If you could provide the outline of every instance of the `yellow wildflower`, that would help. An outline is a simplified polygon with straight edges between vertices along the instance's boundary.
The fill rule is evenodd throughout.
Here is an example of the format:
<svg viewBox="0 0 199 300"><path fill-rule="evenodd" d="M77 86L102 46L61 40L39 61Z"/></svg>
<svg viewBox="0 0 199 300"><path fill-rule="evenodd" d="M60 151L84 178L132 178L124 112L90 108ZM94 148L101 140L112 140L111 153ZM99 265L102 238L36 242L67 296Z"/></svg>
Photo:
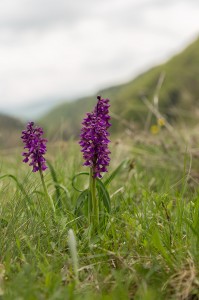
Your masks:
<svg viewBox="0 0 199 300"><path fill-rule="evenodd" d="M150 128L150 132L154 135L158 134L158 133L160 129L157 125L152 125Z"/></svg>

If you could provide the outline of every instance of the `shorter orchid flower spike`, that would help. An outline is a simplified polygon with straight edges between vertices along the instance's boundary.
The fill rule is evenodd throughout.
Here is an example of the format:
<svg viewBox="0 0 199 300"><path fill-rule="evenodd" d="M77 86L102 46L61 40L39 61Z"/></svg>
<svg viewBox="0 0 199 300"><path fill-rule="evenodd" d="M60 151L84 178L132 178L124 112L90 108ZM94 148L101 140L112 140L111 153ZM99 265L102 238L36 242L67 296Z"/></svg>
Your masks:
<svg viewBox="0 0 199 300"><path fill-rule="evenodd" d="M44 156L47 150L46 147L47 139L42 138L43 133L43 129L41 127L35 126L34 127L34 122L28 122L26 130L22 130L22 135L21 137L23 141L24 145L25 143L24 149L27 149L27 152L23 152L21 155L25 157L23 161L23 162L28 163L29 161L29 165L33 167L32 171L35 172L39 171L43 171L47 169L46 162Z"/></svg>

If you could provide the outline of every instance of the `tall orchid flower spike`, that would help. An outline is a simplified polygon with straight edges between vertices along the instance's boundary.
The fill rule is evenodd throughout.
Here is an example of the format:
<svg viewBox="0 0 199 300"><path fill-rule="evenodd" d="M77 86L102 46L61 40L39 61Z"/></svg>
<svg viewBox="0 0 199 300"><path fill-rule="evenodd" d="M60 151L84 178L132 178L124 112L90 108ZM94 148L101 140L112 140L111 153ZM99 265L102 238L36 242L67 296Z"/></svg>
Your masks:
<svg viewBox="0 0 199 300"><path fill-rule="evenodd" d="M27 151L22 153L23 158L24 156L23 162L28 163L32 168L32 172L35 172L39 171L42 183L46 197L54 212L55 208L52 200L48 193L45 183L44 179L43 172L47 169L46 162L44 155L46 154L47 150L46 145L47 141L48 140L42 137L43 133L44 133L42 128L34 125L34 122L28 122L26 129L22 131L22 135L21 137L25 145L24 147Z"/></svg>
<svg viewBox="0 0 199 300"><path fill-rule="evenodd" d="M91 222L95 228L99 227L99 205L98 200L96 196L96 178L102 178L102 173L107 172L107 167L109 166L110 158L110 152L108 148L108 144L110 143L108 130L111 125L109 122L110 118L109 111L109 99L104 99L99 96L97 98L97 103L94 109L91 113L87 113L87 117L83 120L79 144L81 145L84 161L85 159L84 165L90 167L90 175L89 188L91 196L92 211L91 214Z"/></svg>
<svg viewBox="0 0 199 300"><path fill-rule="evenodd" d="M108 129L111 125L109 122L110 118L109 113L109 99L104 99L99 96L97 97L98 101L95 107L93 112L87 113L87 117L83 120L81 132L81 139L79 143L82 149L83 157L85 161L84 165L88 166L92 169L93 173L93 177L101 178L103 172L107 172L107 167L110 161L108 145L110 141L108 138L109 136Z"/></svg>

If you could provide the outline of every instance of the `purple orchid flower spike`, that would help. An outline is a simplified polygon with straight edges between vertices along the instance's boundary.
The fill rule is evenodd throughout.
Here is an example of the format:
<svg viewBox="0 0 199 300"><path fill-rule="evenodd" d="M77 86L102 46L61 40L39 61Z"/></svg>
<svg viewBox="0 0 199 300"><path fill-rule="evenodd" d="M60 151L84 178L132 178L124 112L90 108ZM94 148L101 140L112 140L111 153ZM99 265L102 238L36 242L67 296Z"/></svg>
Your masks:
<svg viewBox="0 0 199 300"><path fill-rule="evenodd" d="M84 120L82 124L83 126L81 130L81 139L79 143L82 149L83 157L85 161L84 165L93 168L93 177L101 178L102 177L101 173L107 172L107 166L109 165L110 159L109 154L111 153L108 148L108 145L110 141L108 138L109 136L108 129L111 125L109 122L110 118L109 113L109 99L104 99L99 96L97 97L98 101L95 107L93 112L87 113L87 117Z"/></svg>
<svg viewBox="0 0 199 300"><path fill-rule="evenodd" d="M23 152L22 155L24 158L23 162L28 163L29 163L29 166L32 166L32 171L35 172L39 171L41 180L43 187L46 199L48 201L49 205L53 211L54 213L55 211L55 207L53 201L51 197L48 193L47 188L45 184L43 172L47 169L46 162L44 156L46 153L47 149L46 147L47 139L46 139L42 137L43 133L44 133L42 128L37 126L34 126L34 122L29 122L27 125L26 130L24 130L23 129L21 138L22 138L24 145L25 143L24 149L27 149L27 152Z"/></svg>
<svg viewBox="0 0 199 300"><path fill-rule="evenodd" d="M27 149L27 152L23 152L21 155L25 157L23 161L23 162L28 163L29 161L29 165L33 167L32 171L35 172L39 171L43 171L47 169L46 162L44 156L47 150L46 147L47 139L42 138L43 133L43 129L40 127L34 126L34 122L28 122L26 130L22 130L22 135L21 137L23 141L24 145L25 143L24 149Z"/></svg>
<svg viewBox="0 0 199 300"><path fill-rule="evenodd" d="M108 148L109 141L110 143L108 130L111 125L109 122L110 118L109 111L109 99L104 99L99 96L97 96L98 101L92 113L87 113L87 117L83 120L81 132L81 138L79 143L82 149L83 157L85 161L84 165L90 167L89 188L90 193L91 197L89 216L90 223L92 230L96 233L100 227L99 212L99 201L97 193L96 195L97 187L97 179L102 177L102 173L107 172L107 168L109 165L110 159L109 155L111 153Z"/></svg>

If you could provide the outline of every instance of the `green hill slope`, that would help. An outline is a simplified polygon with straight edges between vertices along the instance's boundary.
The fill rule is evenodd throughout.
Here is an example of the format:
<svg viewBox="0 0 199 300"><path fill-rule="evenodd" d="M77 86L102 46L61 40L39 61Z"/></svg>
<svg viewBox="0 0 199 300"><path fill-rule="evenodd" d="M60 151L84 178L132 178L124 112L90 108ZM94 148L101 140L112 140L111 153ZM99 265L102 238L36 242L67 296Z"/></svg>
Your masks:
<svg viewBox="0 0 199 300"><path fill-rule="evenodd" d="M22 130L24 126L22 122L19 120L10 116L8 116L4 114L0 114L0 148L4 148L15 147L19 145L20 143L21 130Z"/></svg>
<svg viewBox="0 0 199 300"><path fill-rule="evenodd" d="M101 96L110 98L111 102L111 109L112 113L120 118L124 119L130 123L135 123L142 128L148 111L141 98L146 97L152 102L156 90L159 79L164 77L163 83L159 93L159 109L170 121L175 120L183 120L187 122L191 120L197 109L199 96L199 39L198 39L188 47L181 53L175 56L166 63L153 68L137 77L137 78L125 84L109 88L98 92ZM95 96L81 99L73 102L63 104L57 107L43 117L41 121L45 127L49 129L55 136L58 131L65 139L72 135L76 136L79 132L81 120L85 113L92 108L96 101L96 94ZM112 132L121 129L121 122L113 119Z"/></svg>

